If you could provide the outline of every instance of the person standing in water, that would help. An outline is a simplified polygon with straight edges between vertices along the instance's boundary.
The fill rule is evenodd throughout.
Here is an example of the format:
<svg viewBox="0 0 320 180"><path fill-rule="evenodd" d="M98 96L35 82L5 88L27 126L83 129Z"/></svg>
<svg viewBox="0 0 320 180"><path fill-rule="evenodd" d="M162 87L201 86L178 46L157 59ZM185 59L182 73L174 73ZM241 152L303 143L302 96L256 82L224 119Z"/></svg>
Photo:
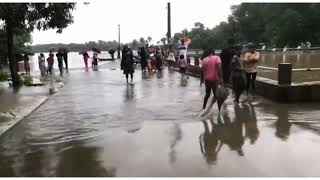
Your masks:
<svg viewBox="0 0 320 180"><path fill-rule="evenodd" d="M87 52L85 52L81 55L83 55L83 59L85 64L85 68L88 69L88 60L90 57Z"/></svg>
<svg viewBox="0 0 320 180"><path fill-rule="evenodd" d="M206 94L204 98L203 107L204 110L206 107L207 102L210 96L211 92L212 91L214 95L214 99L212 100L215 100L216 94L216 90L218 83L222 83L222 79L221 65L221 61L219 56L215 55L215 49L214 48L210 49L210 55L207 57L203 59L202 65L201 82L201 86L204 81L206 89Z"/></svg>
<svg viewBox="0 0 320 180"><path fill-rule="evenodd" d="M231 69L232 85L233 91L235 94L235 100L233 100L237 103L239 103L240 96L245 89L245 83L244 72L241 66L240 59L241 52L237 52L234 56L231 63Z"/></svg>
<svg viewBox="0 0 320 180"><path fill-rule="evenodd" d="M142 72L146 72L145 71L148 65L147 59L147 55L146 51L144 47L141 47L140 49L140 53L139 51L141 59L140 61Z"/></svg>
<svg viewBox="0 0 320 180"><path fill-rule="evenodd" d="M93 53L92 62L92 67L93 71L97 71L98 69L98 53L94 51Z"/></svg>
<svg viewBox="0 0 320 180"><path fill-rule="evenodd" d="M60 51L58 51L58 53L56 55L58 61L58 65L60 74L61 77L63 73L63 53Z"/></svg>
<svg viewBox="0 0 320 180"><path fill-rule="evenodd" d="M24 64L26 75L30 75L30 71L29 58L27 54L25 54L23 58L24 62Z"/></svg>
<svg viewBox="0 0 320 180"><path fill-rule="evenodd" d="M64 50L63 53L63 57L65 65L65 68L68 69L68 54L67 50Z"/></svg>
<svg viewBox="0 0 320 180"><path fill-rule="evenodd" d="M129 49L127 45L126 44L123 48L122 52L121 69L122 71L123 69L123 74L127 75L126 76L126 80L128 84L129 83L128 79L130 73L131 79L131 84L133 81L134 65L133 54L130 48Z"/></svg>
<svg viewBox="0 0 320 180"><path fill-rule="evenodd" d="M250 83L252 86L252 94L254 97L255 93L255 81L257 74L257 68L258 62L260 58L260 53L258 52L256 52L255 47L254 45L250 43L248 47L248 50L245 55L244 62L246 72L247 84L246 91L247 89L247 96L249 95Z"/></svg>
<svg viewBox="0 0 320 180"><path fill-rule="evenodd" d="M168 63L168 67L169 69L174 66L175 60L175 56L174 52L172 48L172 45L170 45L168 53L168 58L167 59Z"/></svg>
<svg viewBox="0 0 320 180"><path fill-rule="evenodd" d="M41 72L41 76L44 76L47 72L47 68L45 64L45 57L43 53L42 52L38 58L39 66L39 68Z"/></svg>
<svg viewBox="0 0 320 180"><path fill-rule="evenodd" d="M48 74L49 72L51 76L52 75L52 71L54 63L54 55L52 51L49 52L49 57L47 58L48 68Z"/></svg>
<svg viewBox="0 0 320 180"><path fill-rule="evenodd" d="M162 53L160 49L156 51L156 58L155 56L156 60L156 68L159 73L162 69L163 62L162 61Z"/></svg>

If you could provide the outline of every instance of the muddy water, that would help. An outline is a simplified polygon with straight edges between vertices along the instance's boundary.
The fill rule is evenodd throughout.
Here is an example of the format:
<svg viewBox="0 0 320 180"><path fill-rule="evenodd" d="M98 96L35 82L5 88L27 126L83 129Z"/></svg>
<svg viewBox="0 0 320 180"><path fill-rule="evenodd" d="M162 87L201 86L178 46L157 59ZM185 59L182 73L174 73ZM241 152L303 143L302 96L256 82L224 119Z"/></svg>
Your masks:
<svg viewBox="0 0 320 180"><path fill-rule="evenodd" d="M61 91L54 95L43 105L0 139L0 176L319 176L320 163L317 159L320 146L320 103L306 104L278 104L259 97L253 98L242 97L242 103L235 106L230 96L223 107L219 118L216 105L211 112L204 118L199 118L204 92L204 87L200 87L198 79L191 77L186 81L181 81L180 74L166 70L162 74L142 75L141 71L136 70L135 77L133 85L126 85L124 75L120 72L118 63L108 63L101 67L99 72L86 72L82 70L70 71L66 77L67 83Z"/></svg>

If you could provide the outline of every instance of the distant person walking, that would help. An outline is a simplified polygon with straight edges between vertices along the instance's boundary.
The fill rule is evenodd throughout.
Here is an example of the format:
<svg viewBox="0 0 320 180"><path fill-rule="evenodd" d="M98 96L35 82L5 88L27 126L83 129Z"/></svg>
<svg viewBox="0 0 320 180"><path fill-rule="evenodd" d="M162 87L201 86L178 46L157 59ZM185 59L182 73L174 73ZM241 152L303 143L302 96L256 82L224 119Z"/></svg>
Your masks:
<svg viewBox="0 0 320 180"><path fill-rule="evenodd" d="M63 53L60 51L58 51L58 53L56 55L58 62L58 66L60 74L61 77L63 74Z"/></svg>
<svg viewBox="0 0 320 180"><path fill-rule="evenodd" d="M30 75L30 71L29 58L27 54L25 54L23 58L24 62L24 64L26 75Z"/></svg>
<svg viewBox="0 0 320 180"><path fill-rule="evenodd" d="M179 65L180 73L182 74L182 78L186 75L187 69L188 66L187 61L184 57L184 55L180 55L179 60Z"/></svg>
<svg viewBox="0 0 320 180"><path fill-rule="evenodd" d="M63 59L65 64L65 68L68 69L68 54L67 50L64 50L63 53Z"/></svg>
<svg viewBox="0 0 320 180"><path fill-rule="evenodd" d="M156 51L156 58L155 56L156 60L156 67L157 71L161 71L162 69L163 61L162 57L162 53L161 50L157 50L159 51Z"/></svg>
<svg viewBox="0 0 320 180"><path fill-rule="evenodd" d="M219 56L215 55L215 49L213 48L211 49L210 50L210 55L207 57L203 59L202 64L201 83L202 85L203 81L205 83L206 91L206 96L205 94L203 105L203 109L207 108L206 107L207 102L210 96L211 92L212 91L214 95L213 101L215 100L216 96L216 89L219 82L221 82L222 75L221 74L221 61Z"/></svg>
<svg viewBox="0 0 320 180"><path fill-rule="evenodd" d="M139 54L140 53L141 60L140 61L142 73L143 71L144 73L148 65L147 56L147 55L146 51L144 47L141 47L140 50Z"/></svg>
<svg viewBox="0 0 320 180"><path fill-rule="evenodd" d="M121 69L122 71L123 69L123 74L127 75L126 76L126 80L128 84L129 83L128 79L130 73L131 79L131 84L133 81L134 65L133 54L131 49L126 45L123 48L122 52Z"/></svg>
<svg viewBox="0 0 320 180"><path fill-rule="evenodd" d="M85 68L88 69L88 60L90 56L89 56L87 52L85 52L81 55L83 55L84 65L85 63Z"/></svg>
<svg viewBox="0 0 320 180"><path fill-rule="evenodd" d="M49 57L47 58L48 68L48 74L49 72L51 76L52 74L52 73L54 62L54 55L52 51L49 52Z"/></svg>
<svg viewBox="0 0 320 180"><path fill-rule="evenodd" d="M168 52L168 58L167 56L168 66L169 70L171 67L174 67L175 61L175 54L172 48L172 46L170 46L170 48Z"/></svg>
<svg viewBox="0 0 320 180"><path fill-rule="evenodd" d="M247 91L247 95L249 95L250 83L252 87L252 93L254 97L255 93L255 82L257 74L257 68L258 62L260 58L260 53L258 52L256 52L255 47L253 44L249 44L248 49L248 50L245 55L244 62L245 69L246 71L247 85L246 89Z"/></svg>

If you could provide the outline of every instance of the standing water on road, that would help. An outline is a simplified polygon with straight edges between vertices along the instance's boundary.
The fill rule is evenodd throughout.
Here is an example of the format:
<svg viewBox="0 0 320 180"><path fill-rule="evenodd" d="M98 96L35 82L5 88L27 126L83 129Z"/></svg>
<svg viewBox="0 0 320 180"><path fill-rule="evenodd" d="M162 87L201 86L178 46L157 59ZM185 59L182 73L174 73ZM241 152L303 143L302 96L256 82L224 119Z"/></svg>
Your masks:
<svg viewBox="0 0 320 180"><path fill-rule="evenodd" d="M136 70L135 77L133 85L127 85L124 78L118 62L108 62L100 67L98 72L79 70L74 70L64 77L67 83L63 89L48 99L48 101L22 121L0 139L0 176L319 176L320 162L316 160L320 146L320 103L294 104L279 104L257 96L253 101L244 97L239 105L234 105L230 96L226 101L219 116L216 105L203 123L199 117L204 95L204 87L199 86L199 79L191 77L187 80L187 84L181 82L181 75L177 72L165 70L161 73L149 74Z"/></svg>

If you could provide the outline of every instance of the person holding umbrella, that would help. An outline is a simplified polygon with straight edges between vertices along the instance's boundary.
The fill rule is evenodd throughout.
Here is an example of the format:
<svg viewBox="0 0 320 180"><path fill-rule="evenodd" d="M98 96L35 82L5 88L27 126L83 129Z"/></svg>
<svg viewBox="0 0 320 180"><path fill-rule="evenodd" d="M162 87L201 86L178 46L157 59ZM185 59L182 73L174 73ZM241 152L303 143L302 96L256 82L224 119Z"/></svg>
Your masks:
<svg viewBox="0 0 320 180"><path fill-rule="evenodd" d="M131 79L131 84L133 80L134 66L133 54L130 48L129 49L127 45L126 44L123 48L122 52L121 69L126 76L127 85L129 83L128 81L129 75L130 73Z"/></svg>

